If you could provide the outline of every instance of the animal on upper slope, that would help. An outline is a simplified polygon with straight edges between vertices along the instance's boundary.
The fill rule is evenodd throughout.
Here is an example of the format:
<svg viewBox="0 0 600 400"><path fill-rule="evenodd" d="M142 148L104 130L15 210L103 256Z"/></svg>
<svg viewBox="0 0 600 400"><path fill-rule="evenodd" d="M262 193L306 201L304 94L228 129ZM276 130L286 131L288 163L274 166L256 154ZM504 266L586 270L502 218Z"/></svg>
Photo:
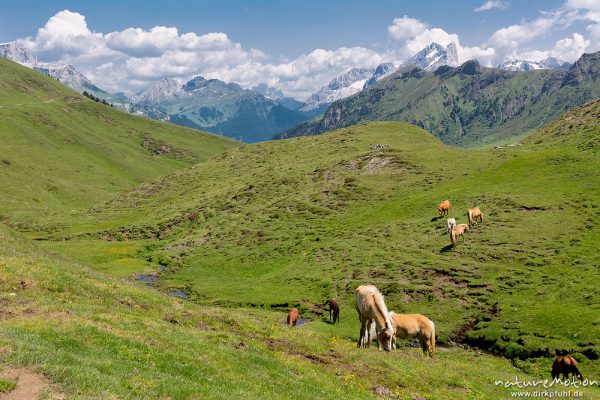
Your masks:
<svg viewBox="0 0 600 400"><path fill-rule="evenodd" d="M444 200L439 204L438 209L438 211L440 218L446 216L448 213L451 207L451 205L449 200Z"/></svg>
<svg viewBox="0 0 600 400"><path fill-rule="evenodd" d="M455 227L455 229L454 227L450 233L450 237L453 248L455 248L457 244L459 236L460 237L462 237L464 243L464 233L470 231L469 226L470 225L464 224L460 224Z"/></svg>
<svg viewBox="0 0 600 400"><path fill-rule="evenodd" d="M483 215L479 207L476 207L468 209L467 215L468 221L469 226L471 226L478 222L483 222Z"/></svg>
<svg viewBox="0 0 600 400"><path fill-rule="evenodd" d="M450 233L452 229L456 227L456 222L455 218L448 218L447 221L447 232Z"/></svg>

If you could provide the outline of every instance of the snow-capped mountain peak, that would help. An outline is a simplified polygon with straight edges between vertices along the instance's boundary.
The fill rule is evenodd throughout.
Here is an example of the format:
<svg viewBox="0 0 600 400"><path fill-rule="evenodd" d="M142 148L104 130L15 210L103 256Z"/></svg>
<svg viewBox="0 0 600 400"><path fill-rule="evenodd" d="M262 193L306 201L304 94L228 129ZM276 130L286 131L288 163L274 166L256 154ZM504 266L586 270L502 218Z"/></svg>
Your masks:
<svg viewBox="0 0 600 400"><path fill-rule="evenodd" d="M459 64L456 45L452 42L448 44L448 46L444 47L438 43L432 42L420 51L403 63L403 65L414 65L420 68L430 71L434 71L441 66L447 65L453 67L457 67Z"/></svg>
<svg viewBox="0 0 600 400"><path fill-rule="evenodd" d="M309 111L317 108L322 105L350 96L362 90L366 81L374 74L374 69L368 68L353 68L347 72L332 79L327 85L322 87L316 92L309 97L306 101L306 105L299 110L303 111Z"/></svg>
<svg viewBox="0 0 600 400"><path fill-rule="evenodd" d="M251 88L252 91L259 93L265 97L266 98L273 100L277 100L282 99L285 97L282 91L276 88L272 87L269 86L263 83L261 83Z"/></svg>
<svg viewBox="0 0 600 400"><path fill-rule="evenodd" d="M137 103L157 103L183 97L186 93L175 79L166 78L155 82L146 90L132 97L132 100Z"/></svg>
<svg viewBox="0 0 600 400"><path fill-rule="evenodd" d="M567 62L561 60L555 57L548 57L544 59L539 61L531 61L516 59L517 58L510 59L498 65L498 68L510 71L528 71L542 69L569 69L571 65Z"/></svg>
<svg viewBox="0 0 600 400"><path fill-rule="evenodd" d="M37 65L37 60L35 56L27 49L19 43L15 41L11 42L3 43L0 44L0 57L2 57L21 64L26 66L32 68Z"/></svg>
<svg viewBox="0 0 600 400"><path fill-rule="evenodd" d="M70 87L77 86L93 85L93 83L73 66L69 64L68 65L60 66L52 64L39 63L33 68L36 70L59 80L60 82L65 84Z"/></svg>
<svg viewBox="0 0 600 400"><path fill-rule="evenodd" d="M389 62L378 65L373 74L365 83L363 88L365 89L373 85L378 81L396 70L396 66L392 63Z"/></svg>

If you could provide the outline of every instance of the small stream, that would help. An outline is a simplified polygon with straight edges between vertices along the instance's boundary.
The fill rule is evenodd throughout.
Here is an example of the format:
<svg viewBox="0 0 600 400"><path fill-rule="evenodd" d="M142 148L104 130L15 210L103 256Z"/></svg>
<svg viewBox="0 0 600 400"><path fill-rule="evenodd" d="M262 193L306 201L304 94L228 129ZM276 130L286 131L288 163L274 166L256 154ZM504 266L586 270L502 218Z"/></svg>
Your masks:
<svg viewBox="0 0 600 400"><path fill-rule="evenodd" d="M146 274L147 275L138 275L135 279L137 281L156 288L159 280L159 276ZM167 293L169 296L187 299L187 295L183 291L179 290L168 290ZM159 273L163 273L167 270L167 266L158 265L156 267Z"/></svg>

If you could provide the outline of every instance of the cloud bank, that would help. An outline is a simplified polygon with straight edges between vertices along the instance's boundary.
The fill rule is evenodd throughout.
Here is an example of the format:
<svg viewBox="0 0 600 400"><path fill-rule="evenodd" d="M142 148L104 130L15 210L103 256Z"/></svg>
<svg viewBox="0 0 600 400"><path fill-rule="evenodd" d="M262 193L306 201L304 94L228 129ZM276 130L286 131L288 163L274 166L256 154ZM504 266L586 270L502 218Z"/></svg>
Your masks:
<svg viewBox="0 0 600 400"><path fill-rule="evenodd" d="M456 43L460 62L475 58L485 65L494 66L505 59L516 57L537 61L548 56L555 56L572 62L584 52L600 50L600 2L593 0L569 0L554 11L540 13L537 18L502 28L493 33L486 41L475 46L464 46L458 35L406 15L394 19L387 28L389 43L388 50L378 51L364 47L341 47L337 49L316 49L287 62L277 62L259 49L248 48L230 39L225 32L212 32L200 34L192 32L180 33L176 27L156 26L147 30L133 27L108 33L95 32L88 26L84 15L67 10L60 11L50 18L34 37L20 39L41 61L74 65L100 87L112 92L121 91L135 92L147 88L153 81L164 78L187 79L197 75L238 83L247 88L262 82L276 87L288 95L304 99L334 77L354 67L374 67L380 63L390 61L398 64L434 41L444 45ZM553 47L545 49L532 48L536 39L567 27L576 22L584 22L585 31L570 34L557 41ZM474 11L482 11L494 8L505 8L508 4L502 1L487 1Z"/></svg>

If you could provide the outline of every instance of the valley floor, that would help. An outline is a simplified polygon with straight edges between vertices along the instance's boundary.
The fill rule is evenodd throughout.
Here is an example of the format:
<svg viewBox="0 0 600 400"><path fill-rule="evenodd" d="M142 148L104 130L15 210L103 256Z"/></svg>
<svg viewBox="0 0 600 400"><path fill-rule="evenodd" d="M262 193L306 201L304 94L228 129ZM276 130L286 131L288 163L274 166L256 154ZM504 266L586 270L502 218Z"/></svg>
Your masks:
<svg viewBox="0 0 600 400"><path fill-rule="evenodd" d="M597 252L600 161L593 147L577 148L593 135L574 142L554 142L549 130L519 148L469 150L447 147L418 128L403 123L373 123L314 137L231 148L207 160L109 198L105 202L69 209L63 205L52 212L6 213L0 226L0 376L22 369L49 382L42 390L46 398L92 399L299 398L502 399L537 390L511 387L514 382L549 380L554 348L573 352L586 379L600 378L600 316ZM354 287L369 281L383 292L390 310L423 313L436 322L439 346L435 359L429 359L407 343L391 353L356 348L359 324L352 304ZM453 201L451 216L464 223L465 208L479 204L486 216L453 252L442 220L435 215L438 202L447 197ZM336 297L342 305L341 324L331 325L324 316L326 300ZM294 329L284 325L286 310L295 305L310 322ZM600 398L599 386L580 388L586 399ZM158 277L154 287L135 281L141 274ZM0 392L18 384L13 378L0 378ZM167 295L168 290L185 293L187 300Z"/></svg>

